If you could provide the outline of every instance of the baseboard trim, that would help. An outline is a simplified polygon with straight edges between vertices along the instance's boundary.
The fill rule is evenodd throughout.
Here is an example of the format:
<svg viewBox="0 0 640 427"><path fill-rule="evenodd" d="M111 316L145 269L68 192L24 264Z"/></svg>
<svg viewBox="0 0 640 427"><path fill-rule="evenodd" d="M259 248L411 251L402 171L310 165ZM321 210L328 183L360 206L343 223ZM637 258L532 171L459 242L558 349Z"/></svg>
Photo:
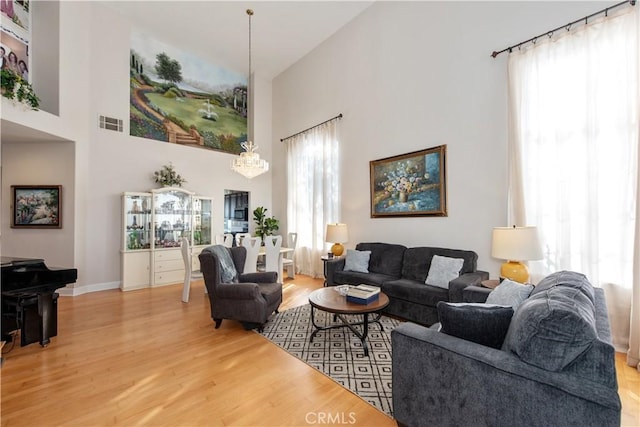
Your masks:
<svg viewBox="0 0 640 427"><path fill-rule="evenodd" d="M120 289L120 282L118 281L116 282L110 282L95 284L84 285L71 287L67 287L61 288L55 291L61 296L77 296L88 293L114 289Z"/></svg>

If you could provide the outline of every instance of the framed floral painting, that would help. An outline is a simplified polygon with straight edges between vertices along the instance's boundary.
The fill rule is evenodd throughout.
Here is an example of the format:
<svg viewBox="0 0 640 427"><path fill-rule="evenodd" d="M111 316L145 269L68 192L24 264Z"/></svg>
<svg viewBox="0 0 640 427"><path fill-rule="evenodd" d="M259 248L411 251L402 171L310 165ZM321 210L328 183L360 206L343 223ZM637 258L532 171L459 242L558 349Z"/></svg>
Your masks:
<svg viewBox="0 0 640 427"><path fill-rule="evenodd" d="M371 218L402 216L447 216L446 193L446 144L422 150L377 160L370 161L371 205Z"/></svg>

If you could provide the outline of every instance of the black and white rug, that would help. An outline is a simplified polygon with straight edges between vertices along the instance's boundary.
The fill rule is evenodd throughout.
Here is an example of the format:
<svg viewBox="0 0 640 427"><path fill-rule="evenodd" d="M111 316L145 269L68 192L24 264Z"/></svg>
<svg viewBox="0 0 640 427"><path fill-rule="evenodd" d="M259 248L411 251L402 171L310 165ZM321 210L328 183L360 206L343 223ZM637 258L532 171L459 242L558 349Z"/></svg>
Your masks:
<svg viewBox="0 0 640 427"><path fill-rule="evenodd" d="M378 409L393 417L391 393L392 374L391 343L390 332L401 322L384 316L380 320L380 324L376 323L369 324L367 343L370 355L365 357L360 339L347 327L318 332L312 343L309 342L310 336L315 329L311 323L311 309L309 304L293 308L272 316L261 333L268 339L353 392ZM322 325L334 324L333 315L319 310L315 310L315 319L317 324ZM350 320L356 322L362 320L362 315Z"/></svg>

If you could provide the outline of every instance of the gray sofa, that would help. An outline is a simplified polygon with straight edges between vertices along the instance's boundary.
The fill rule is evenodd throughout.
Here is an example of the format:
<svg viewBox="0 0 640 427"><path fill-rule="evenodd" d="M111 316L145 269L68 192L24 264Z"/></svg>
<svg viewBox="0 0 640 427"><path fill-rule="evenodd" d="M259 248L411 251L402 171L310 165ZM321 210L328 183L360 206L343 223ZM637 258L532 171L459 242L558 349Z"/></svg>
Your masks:
<svg viewBox="0 0 640 427"><path fill-rule="evenodd" d="M615 363L603 290L594 289L584 276L578 273L563 271L550 275L538 284L527 299L517 307L507 326L506 337L501 347L493 348L411 323L402 324L392 332L393 365L392 378L394 416L400 425L415 426L619 426L621 405L617 390Z"/></svg>
<svg viewBox="0 0 640 427"><path fill-rule="evenodd" d="M345 258L328 261L326 265L326 278L328 287L343 284L367 284L377 286L389 297L390 303L384 311L388 314L394 315L424 325L430 325L438 321L436 304L440 301L462 302L462 291L470 285L476 285L489 277L487 272L477 270L477 254L472 251L430 247L416 247L408 248L402 245L385 243L358 243L355 249L361 251L371 251L367 273L344 270ZM459 277L449 282L448 289L425 284L434 254L451 258L460 258L464 261Z"/></svg>

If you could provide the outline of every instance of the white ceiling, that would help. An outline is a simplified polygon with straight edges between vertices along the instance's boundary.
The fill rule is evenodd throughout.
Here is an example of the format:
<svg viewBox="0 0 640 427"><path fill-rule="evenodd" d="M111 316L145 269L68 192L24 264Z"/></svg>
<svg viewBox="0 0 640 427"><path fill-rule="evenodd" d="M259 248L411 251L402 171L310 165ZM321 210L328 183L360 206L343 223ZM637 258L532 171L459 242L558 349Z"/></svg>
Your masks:
<svg viewBox="0 0 640 427"><path fill-rule="evenodd" d="M252 9L254 13L252 20L252 71L262 80L270 81L316 47L372 4L374 1L219 1L113 1L101 3L129 17L136 28L167 44L183 48L196 55L213 63L246 75L248 70L249 19L245 9Z"/></svg>

